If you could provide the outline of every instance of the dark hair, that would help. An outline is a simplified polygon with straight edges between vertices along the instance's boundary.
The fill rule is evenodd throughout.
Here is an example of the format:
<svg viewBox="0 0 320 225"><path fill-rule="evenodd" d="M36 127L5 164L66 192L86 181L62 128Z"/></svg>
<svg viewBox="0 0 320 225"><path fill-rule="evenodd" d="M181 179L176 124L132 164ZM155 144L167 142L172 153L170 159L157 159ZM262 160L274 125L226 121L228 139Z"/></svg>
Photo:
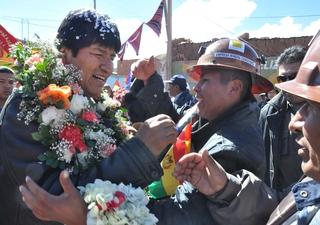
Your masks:
<svg viewBox="0 0 320 225"><path fill-rule="evenodd" d="M296 46L292 46L284 50L278 58L277 61L278 65L295 63L300 62L302 62L303 58L305 57L306 53L307 50L301 46L295 45Z"/></svg>
<svg viewBox="0 0 320 225"><path fill-rule="evenodd" d="M90 46L92 44L100 44L107 47L113 48L117 52L120 50L121 44L119 32L116 24L112 23L107 15L103 15L94 10L79 9L69 12L69 13L62 22L58 30L58 33L56 39L56 45L59 51L63 47L70 48L74 56L76 56L79 50L79 49Z"/></svg>
<svg viewBox="0 0 320 225"><path fill-rule="evenodd" d="M242 101L247 100L252 98L251 90L252 84L251 76L249 72L235 69L217 69L217 71L221 74L220 77L220 81L222 84L226 84L231 81L234 80L239 80L242 82L243 88L240 94L240 101Z"/></svg>
<svg viewBox="0 0 320 225"><path fill-rule="evenodd" d="M14 72L11 68L4 66L0 66L0 73L3 73L14 74Z"/></svg>

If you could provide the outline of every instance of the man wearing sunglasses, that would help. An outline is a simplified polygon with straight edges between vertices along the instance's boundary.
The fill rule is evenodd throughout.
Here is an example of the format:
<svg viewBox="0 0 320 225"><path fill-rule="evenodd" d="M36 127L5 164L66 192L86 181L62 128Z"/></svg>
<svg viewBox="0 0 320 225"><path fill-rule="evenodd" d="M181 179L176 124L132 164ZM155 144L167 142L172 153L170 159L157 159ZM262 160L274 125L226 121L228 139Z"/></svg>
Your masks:
<svg viewBox="0 0 320 225"><path fill-rule="evenodd" d="M267 165L265 181L269 186L279 191L282 191L293 183L298 181L302 174L300 167L301 161L297 154L298 145L295 141L296 135L288 130L288 125L292 116L294 115L303 102L303 99L293 95L281 91L262 108L260 116L260 122L262 127L267 161ZM279 75L276 77L279 83L291 80L295 78L306 52L304 48L300 46L293 46L284 50L277 60Z"/></svg>

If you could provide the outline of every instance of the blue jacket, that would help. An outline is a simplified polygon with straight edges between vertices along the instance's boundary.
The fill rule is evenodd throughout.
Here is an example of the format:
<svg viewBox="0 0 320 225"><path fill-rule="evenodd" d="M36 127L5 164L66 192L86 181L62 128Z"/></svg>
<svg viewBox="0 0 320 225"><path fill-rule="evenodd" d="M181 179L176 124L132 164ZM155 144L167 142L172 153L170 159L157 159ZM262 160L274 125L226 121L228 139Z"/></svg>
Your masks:
<svg viewBox="0 0 320 225"><path fill-rule="evenodd" d="M267 225L316 225L320 224L320 210L319 212L320 204L320 183L308 177L307 177L300 182L299 182L292 187L292 191L282 200L278 206L271 215Z"/></svg>
<svg viewBox="0 0 320 225"><path fill-rule="evenodd" d="M197 101L189 92L190 91L186 90L182 92L181 92L178 97L176 97L173 103L173 105L177 113L181 116L183 116L185 111L194 105Z"/></svg>

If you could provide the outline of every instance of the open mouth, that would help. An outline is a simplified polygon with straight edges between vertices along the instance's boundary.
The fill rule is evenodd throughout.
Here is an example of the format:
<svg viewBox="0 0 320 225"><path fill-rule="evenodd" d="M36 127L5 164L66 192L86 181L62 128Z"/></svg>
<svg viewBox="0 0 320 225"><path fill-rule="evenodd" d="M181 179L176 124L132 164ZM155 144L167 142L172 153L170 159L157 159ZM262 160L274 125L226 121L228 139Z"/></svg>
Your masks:
<svg viewBox="0 0 320 225"><path fill-rule="evenodd" d="M102 81L105 82L105 77L100 75L94 74L93 76L94 78Z"/></svg>

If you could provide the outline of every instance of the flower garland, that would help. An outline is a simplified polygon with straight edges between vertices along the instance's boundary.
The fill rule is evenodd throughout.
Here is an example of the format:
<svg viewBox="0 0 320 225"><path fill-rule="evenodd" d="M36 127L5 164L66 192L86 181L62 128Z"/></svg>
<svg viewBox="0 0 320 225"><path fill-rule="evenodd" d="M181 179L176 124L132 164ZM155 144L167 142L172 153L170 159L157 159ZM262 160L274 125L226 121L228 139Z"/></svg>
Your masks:
<svg viewBox="0 0 320 225"><path fill-rule="evenodd" d="M121 107L119 102L110 98L107 93L102 93L101 97L98 101L83 95L83 91L79 85L81 77L81 72L71 65L64 65L61 60L57 51L47 43L39 42L23 44L19 43L12 46L10 56L15 58L14 68L16 72L16 78L22 86L17 92L21 94L22 99L17 117L19 120L23 120L25 124L38 123L38 131L32 134L33 139L48 147L48 150L37 158L53 168L67 169L73 173L76 174L85 170L104 158L110 156L121 142L130 137L128 129L128 120L125 115L126 111Z"/></svg>
<svg viewBox="0 0 320 225"><path fill-rule="evenodd" d="M87 225L97 225L95 224L112 225L116 224L123 225L155 225L159 220L152 214L151 214L146 206L149 200L141 188L134 188L130 185L118 184L120 185L113 184L109 181L104 181L96 179L94 183L87 184L86 187L79 187L80 191L85 201L88 205Z"/></svg>

